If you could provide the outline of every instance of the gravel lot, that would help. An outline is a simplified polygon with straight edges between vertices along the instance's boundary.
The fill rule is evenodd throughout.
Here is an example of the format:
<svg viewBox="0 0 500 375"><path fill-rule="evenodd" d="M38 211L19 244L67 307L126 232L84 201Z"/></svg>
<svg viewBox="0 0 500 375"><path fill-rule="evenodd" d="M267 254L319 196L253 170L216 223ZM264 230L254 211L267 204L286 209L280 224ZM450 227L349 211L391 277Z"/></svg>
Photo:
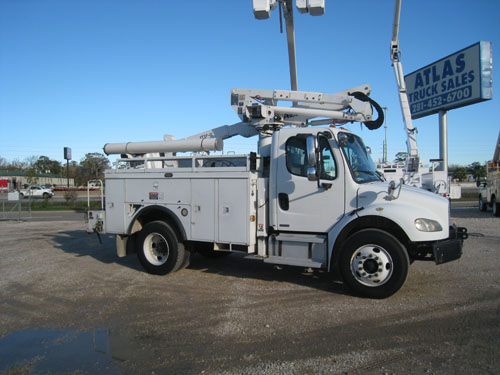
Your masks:
<svg viewBox="0 0 500 375"><path fill-rule="evenodd" d="M452 205L453 222L468 228L471 237L466 241L463 257L457 261L438 266L428 262L417 262L412 265L406 285L397 294L386 300L372 300L355 297L339 282L333 282L327 274L295 268L277 269L256 259L237 254L220 259L207 259L195 254L189 268L168 276L153 276L144 272L135 256L120 259L116 257L113 238L104 238L104 245L98 246L88 244L84 221L0 222L1 255L0 266L0 373L143 374L402 374L459 374L500 374L500 256L500 219L478 211L474 203Z"/></svg>

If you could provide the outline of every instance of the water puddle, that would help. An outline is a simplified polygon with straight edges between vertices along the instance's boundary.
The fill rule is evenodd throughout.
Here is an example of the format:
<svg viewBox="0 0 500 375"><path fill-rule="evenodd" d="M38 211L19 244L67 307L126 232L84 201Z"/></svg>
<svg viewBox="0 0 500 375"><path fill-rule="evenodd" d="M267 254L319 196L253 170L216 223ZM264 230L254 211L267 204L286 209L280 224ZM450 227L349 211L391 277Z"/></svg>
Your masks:
<svg viewBox="0 0 500 375"><path fill-rule="evenodd" d="M91 331L83 332L68 330L30 329L9 334L0 339L0 373L27 374L120 374L120 370L116 363L125 360L113 355L113 351L110 330L97 328Z"/></svg>

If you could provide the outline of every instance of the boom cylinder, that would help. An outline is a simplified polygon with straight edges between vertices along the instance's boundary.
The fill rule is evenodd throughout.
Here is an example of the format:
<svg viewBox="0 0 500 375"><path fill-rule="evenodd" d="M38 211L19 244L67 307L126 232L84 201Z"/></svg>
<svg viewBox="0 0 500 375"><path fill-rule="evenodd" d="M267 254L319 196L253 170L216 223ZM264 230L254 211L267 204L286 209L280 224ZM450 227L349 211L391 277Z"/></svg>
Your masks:
<svg viewBox="0 0 500 375"><path fill-rule="evenodd" d="M103 149L106 155L115 154L141 154L167 152L182 152L219 151L223 149L223 140L220 138L206 138L204 139L188 139L164 141L140 142L114 143L107 143Z"/></svg>

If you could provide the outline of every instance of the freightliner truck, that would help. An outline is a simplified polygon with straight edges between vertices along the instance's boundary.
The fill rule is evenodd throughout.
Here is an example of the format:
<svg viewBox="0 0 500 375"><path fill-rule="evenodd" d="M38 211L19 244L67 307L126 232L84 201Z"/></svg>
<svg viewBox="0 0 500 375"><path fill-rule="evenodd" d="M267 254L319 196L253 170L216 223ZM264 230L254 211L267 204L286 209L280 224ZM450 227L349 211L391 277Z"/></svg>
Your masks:
<svg viewBox="0 0 500 375"><path fill-rule="evenodd" d="M165 135L164 141L105 144L104 151L108 154L120 154L116 168L105 171L105 203L103 211L88 211L88 232L115 234L118 257L136 252L143 267L150 273L162 275L187 267L192 251L212 256L236 252L253 254L267 263L339 272L344 282L354 293L372 298L385 298L397 292L405 283L411 263L416 260L429 260L439 264L460 258L467 229L451 225L449 201L432 193L400 183L386 182L378 173L361 138L340 125L358 121L373 130L383 123L383 110L370 96L370 85L363 85L334 94L285 90L232 89L231 104L241 121L233 125L225 125L179 141ZM223 140L236 135L247 137L258 136L258 151L240 155L212 153L222 149Z"/></svg>

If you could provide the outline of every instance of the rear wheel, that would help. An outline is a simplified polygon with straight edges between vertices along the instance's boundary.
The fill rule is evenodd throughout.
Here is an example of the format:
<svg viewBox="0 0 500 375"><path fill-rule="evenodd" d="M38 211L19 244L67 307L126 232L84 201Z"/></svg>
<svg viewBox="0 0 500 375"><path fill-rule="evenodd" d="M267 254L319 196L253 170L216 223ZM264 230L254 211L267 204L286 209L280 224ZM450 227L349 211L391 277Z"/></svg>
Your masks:
<svg viewBox="0 0 500 375"><path fill-rule="evenodd" d="M179 269L186 260L185 250L183 244L179 242L175 233L169 225L162 221L154 221L145 225L138 236L137 246L138 257L140 262L147 272L160 275L164 275Z"/></svg>
<svg viewBox="0 0 500 375"><path fill-rule="evenodd" d="M395 237L384 231L376 229L366 229L355 233L348 238L341 249L339 265L343 280L353 291L360 295L372 298L386 298L397 292L405 283L408 273L410 261L406 249Z"/></svg>
<svg viewBox="0 0 500 375"><path fill-rule="evenodd" d="M479 202L478 206L480 211L486 211L487 207L487 206L483 199L481 195L479 197Z"/></svg>

